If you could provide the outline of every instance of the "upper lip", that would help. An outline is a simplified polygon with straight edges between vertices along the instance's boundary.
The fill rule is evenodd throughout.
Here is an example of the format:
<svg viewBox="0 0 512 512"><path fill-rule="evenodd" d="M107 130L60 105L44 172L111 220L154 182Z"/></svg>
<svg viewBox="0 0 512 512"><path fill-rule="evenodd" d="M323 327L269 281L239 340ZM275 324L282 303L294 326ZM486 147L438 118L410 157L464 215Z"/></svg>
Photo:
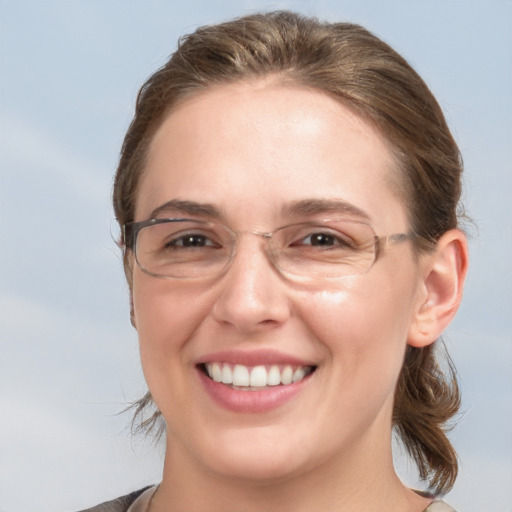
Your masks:
<svg viewBox="0 0 512 512"><path fill-rule="evenodd" d="M198 362L198 364L212 363L217 362L222 362L247 366L270 365L280 365L309 366L316 366L311 361L307 361L301 358L272 349L259 349L250 351L242 350L228 350L211 353L201 358Z"/></svg>

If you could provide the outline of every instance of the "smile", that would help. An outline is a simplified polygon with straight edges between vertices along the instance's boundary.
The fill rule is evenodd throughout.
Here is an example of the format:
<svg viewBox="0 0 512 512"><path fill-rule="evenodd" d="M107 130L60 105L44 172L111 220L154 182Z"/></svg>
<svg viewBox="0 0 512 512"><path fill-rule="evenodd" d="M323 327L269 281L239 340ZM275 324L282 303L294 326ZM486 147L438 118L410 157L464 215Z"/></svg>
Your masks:
<svg viewBox="0 0 512 512"><path fill-rule="evenodd" d="M240 364L233 364L220 362L204 363L205 373L215 382L224 384L238 390L245 391L260 391L266 388L278 386L287 386L293 383L300 382L313 371L315 367L300 365L268 365L247 366Z"/></svg>

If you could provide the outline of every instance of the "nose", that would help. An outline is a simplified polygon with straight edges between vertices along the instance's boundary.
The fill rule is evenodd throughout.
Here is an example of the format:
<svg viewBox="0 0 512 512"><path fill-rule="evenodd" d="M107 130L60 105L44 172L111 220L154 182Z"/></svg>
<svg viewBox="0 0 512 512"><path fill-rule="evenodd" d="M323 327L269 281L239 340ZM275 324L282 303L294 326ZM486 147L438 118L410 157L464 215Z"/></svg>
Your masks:
<svg viewBox="0 0 512 512"><path fill-rule="evenodd" d="M218 322L229 325L240 332L251 333L271 329L283 324L290 317L290 306L286 283L272 264L266 252L265 240L258 237L246 237L243 241L239 239L239 247L229 268L219 283L220 291L213 308L213 315Z"/></svg>

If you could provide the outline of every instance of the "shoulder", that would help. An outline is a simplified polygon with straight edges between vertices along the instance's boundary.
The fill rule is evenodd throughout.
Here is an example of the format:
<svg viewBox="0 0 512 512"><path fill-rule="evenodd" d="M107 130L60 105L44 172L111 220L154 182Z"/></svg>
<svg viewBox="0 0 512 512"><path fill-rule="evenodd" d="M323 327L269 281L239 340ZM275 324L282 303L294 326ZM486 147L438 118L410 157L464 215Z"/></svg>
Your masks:
<svg viewBox="0 0 512 512"><path fill-rule="evenodd" d="M79 512L126 512L130 506L149 486L140 490L133 492L129 494L101 504L95 506L81 511Z"/></svg>
<svg viewBox="0 0 512 512"><path fill-rule="evenodd" d="M430 504L424 512L457 512L452 507L445 503L446 502L436 500Z"/></svg>

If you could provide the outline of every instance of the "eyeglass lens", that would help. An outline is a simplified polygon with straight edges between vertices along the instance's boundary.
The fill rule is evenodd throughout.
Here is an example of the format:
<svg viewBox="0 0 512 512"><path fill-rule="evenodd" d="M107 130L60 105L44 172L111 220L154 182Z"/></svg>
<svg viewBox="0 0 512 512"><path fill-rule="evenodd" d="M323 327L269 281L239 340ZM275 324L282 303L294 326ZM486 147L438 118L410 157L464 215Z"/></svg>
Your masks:
<svg viewBox="0 0 512 512"><path fill-rule="evenodd" d="M373 229L367 224L349 220L327 220L329 221L298 223L285 226L272 233L251 233L257 235L263 235L269 245L269 255L274 265L284 274L306 279L324 279L364 273L372 266L376 255L376 238ZM143 226L138 233L135 248L137 262L146 273L161 277L195 278L219 275L226 269L235 253L240 236L248 233L244 232L236 233L221 223L171 219L167 221Z"/></svg>

